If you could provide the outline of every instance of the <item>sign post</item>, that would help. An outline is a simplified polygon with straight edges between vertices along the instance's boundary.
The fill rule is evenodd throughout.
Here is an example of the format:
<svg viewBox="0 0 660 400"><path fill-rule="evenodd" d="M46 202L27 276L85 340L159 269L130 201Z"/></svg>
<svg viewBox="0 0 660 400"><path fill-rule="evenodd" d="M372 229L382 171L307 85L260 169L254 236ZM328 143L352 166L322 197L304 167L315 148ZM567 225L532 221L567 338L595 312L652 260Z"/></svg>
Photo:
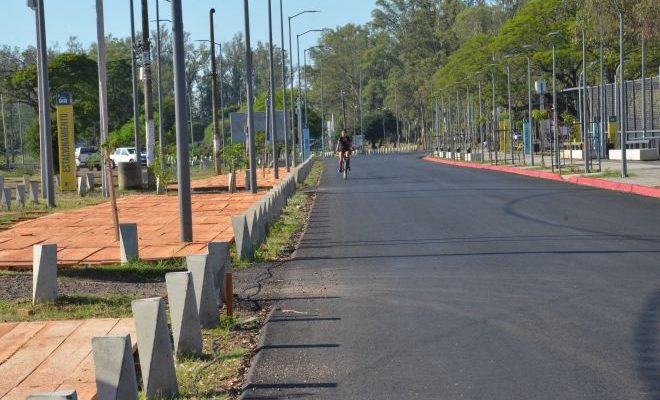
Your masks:
<svg viewBox="0 0 660 400"><path fill-rule="evenodd" d="M74 130L74 118L72 101L72 97L70 93L59 93L57 97L56 109L58 134L59 163L60 175L60 187L61 191L76 191L76 178Z"/></svg>

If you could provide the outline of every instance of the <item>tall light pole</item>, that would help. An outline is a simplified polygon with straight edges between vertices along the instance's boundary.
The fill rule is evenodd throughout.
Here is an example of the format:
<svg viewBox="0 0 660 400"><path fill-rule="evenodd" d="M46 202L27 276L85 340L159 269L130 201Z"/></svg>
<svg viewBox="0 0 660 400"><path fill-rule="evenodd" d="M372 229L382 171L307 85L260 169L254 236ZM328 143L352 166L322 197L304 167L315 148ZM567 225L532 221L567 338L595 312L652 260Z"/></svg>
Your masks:
<svg viewBox="0 0 660 400"><path fill-rule="evenodd" d="M269 35L269 62L270 84L270 120L272 131L272 139L271 137L272 147L273 171L275 179L279 179L277 148L277 127L275 115L276 111L275 81L274 68L273 43L272 12L271 0L268 0Z"/></svg>
<svg viewBox="0 0 660 400"><path fill-rule="evenodd" d="M142 0L142 65L144 76L144 82L146 136L147 167L149 171L153 165L154 157L154 143L155 139L154 134L153 99L153 89L151 67L151 61L149 31L148 4L148 0ZM140 149L135 150L140 154Z"/></svg>
<svg viewBox="0 0 660 400"><path fill-rule="evenodd" d="M212 111L213 137L213 154L215 171L216 175L220 175L222 173L221 169L220 146L221 146L220 139L220 135L218 127L217 75L215 45L214 20L215 9L211 8L209 12L210 26L211 69Z"/></svg>
<svg viewBox="0 0 660 400"><path fill-rule="evenodd" d="M256 149L255 144L254 116L253 103L254 99L252 82L253 76L252 54L250 38L250 31L249 8L248 0L244 0L244 15L245 35L246 45L245 49L246 53L245 56L247 88L246 99L247 103L248 143L249 158L250 178L250 189L251 193L257 193Z"/></svg>
<svg viewBox="0 0 660 400"><path fill-rule="evenodd" d="M586 67L586 37L584 27L582 30L582 73L583 77L582 82L582 94L583 92L582 101L582 122L583 144L584 170L585 173L589 173L590 151L590 145L588 124L587 115L587 87L586 80L587 82Z"/></svg>
<svg viewBox="0 0 660 400"><path fill-rule="evenodd" d="M528 52L525 55L527 60L528 90L528 126L530 138L530 145L531 165L534 166L534 155L535 137L533 129L532 118L532 108L531 85L531 58ZM528 50L528 51L533 48L529 45L522 45L523 49Z"/></svg>
<svg viewBox="0 0 660 400"><path fill-rule="evenodd" d="M325 124L324 101L324 85L323 66L323 62L319 62L320 73L321 95L321 134L322 152L326 151L325 150ZM315 48L323 49L323 45L315 45L304 50L309 51ZM306 112L307 114L307 109Z"/></svg>
<svg viewBox="0 0 660 400"><path fill-rule="evenodd" d="M283 104L284 120L285 124L284 141L285 164L287 173L290 171L290 155L288 149L289 148L288 141L289 135L292 134L291 120L289 118L287 111L286 84L286 78L285 80L286 73L285 69L286 61L284 34L283 4L283 0L280 0L281 40L281 74L282 84Z"/></svg>
<svg viewBox="0 0 660 400"><path fill-rule="evenodd" d="M507 82L508 104L508 118L510 146L511 156L511 162L513 166L515 164L514 143L514 135L513 130L514 124L513 111L511 105L511 92L510 69L510 64L508 61L506 65L507 77ZM512 57L512 55L506 55L503 57L508 58Z"/></svg>
<svg viewBox="0 0 660 400"><path fill-rule="evenodd" d="M619 104L620 110L619 121L621 141L621 158L622 162L621 167L621 177L628 177L627 170L627 111L625 74L624 45L624 13L621 5L617 4L617 9L619 16L619 45L620 67L620 89Z"/></svg>
<svg viewBox="0 0 660 400"><path fill-rule="evenodd" d="M98 62L99 101L100 129L100 141L103 147L107 146L108 132L108 115L107 92L106 52L105 36L104 29L104 17L103 0L96 0L97 30ZM107 160L105 157L108 153L103 150L104 167L101 174L102 180L102 192L105 197L110 196L109 177L106 171L109 169L105 167Z"/></svg>
<svg viewBox="0 0 660 400"><path fill-rule="evenodd" d="M560 156L559 147L558 124L557 112L556 75L556 54L555 43L553 39L552 44L552 80L553 102L553 106L552 110L553 116L553 135L555 154L553 158L553 173L555 164L559 170L560 168ZM553 38L560 35L559 32L551 32L547 34Z"/></svg>
<svg viewBox="0 0 660 400"><path fill-rule="evenodd" d="M135 27L134 16L134 7L133 0L130 0L131 37L131 49L132 57L131 61L132 75L132 91L133 105L134 127L134 140L136 152L140 152L140 137L139 112L138 95L137 72L137 68L136 61L137 57L136 50Z"/></svg>
<svg viewBox="0 0 660 400"><path fill-rule="evenodd" d="M478 85L478 89L479 111L479 133L481 153L481 161L484 161L485 157L484 150L484 138L483 131L482 110L483 106L482 105L482 100L481 75L481 71L478 71L476 75L477 75Z"/></svg>
<svg viewBox="0 0 660 400"><path fill-rule="evenodd" d="M293 132L294 110L294 94L294 76L292 50L293 52L292 41L292 36L291 23L292 19L304 14L309 13L317 13L321 11L315 10L306 10L298 13L292 16L288 16L289 40L289 48L290 52L289 56L290 66L290 81L291 91L290 95L291 105L291 128L292 142L293 164L297 164L296 158L295 141L295 136ZM300 115L298 121L298 126L300 126Z"/></svg>
<svg viewBox="0 0 660 400"><path fill-rule="evenodd" d="M299 132L298 130L299 148L301 159L302 161L304 157L303 127L301 115L302 111L302 91L300 71L300 45L299 41L300 37L312 32L321 32L321 29L312 29L296 35L297 44L298 82L298 107L299 113L298 124Z"/></svg>
<svg viewBox="0 0 660 400"><path fill-rule="evenodd" d="M303 52L304 56L303 58L304 60L304 109L305 123L305 127L308 127L308 117L307 96L308 89L307 76L307 60L306 55L309 48L304 50Z"/></svg>
<svg viewBox="0 0 660 400"><path fill-rule="evenodd" d="M41 172L42 190L47 200L48 207L55 207L55 195L53 177L53 162L52 141L50 111L49 100L49 84L48 71L47 48L45 25L44 0L28 0L28 6L36 12L38 59L39 123L40 128L41 160Z"/></svg>
<svg viewBox="0 0 660 400"><path fill-rule="evenodd" d="M164 164L164 140L163 117L163 109L162 104L163 100L162 95L162 84L161 61L161 37L160 22L161 22L159 10L159 0L156 0L156 12L157 34L157 40L156 44L157 48L157 90L158 100L159 130L159 154L160 152L159 161L161 169ZM140 154L140 150L136 148L136 151Z"/></svg>
<svg viewBox="0 0 660 400"><path fill-rule="evenodd" d="M495 146L495 165L499 164L498 163L499 153L499 130L497 118L496 97L496 89L495 74L491 68L492 88L492 140ZM497 67L497 64L492 63L487 66L492 67Z"/></svg>
<svg viewBox="0 0 660 400"><path fill-rule="evenodd" d="M177 171L179 216L180 228L180 241L189 243L193 240L192 217L190 184L188 128L186 112L186 86L185 73L183 21L181 0L171 0L173 40L173 64L175 107L175 119L177 154Z"/></svg>

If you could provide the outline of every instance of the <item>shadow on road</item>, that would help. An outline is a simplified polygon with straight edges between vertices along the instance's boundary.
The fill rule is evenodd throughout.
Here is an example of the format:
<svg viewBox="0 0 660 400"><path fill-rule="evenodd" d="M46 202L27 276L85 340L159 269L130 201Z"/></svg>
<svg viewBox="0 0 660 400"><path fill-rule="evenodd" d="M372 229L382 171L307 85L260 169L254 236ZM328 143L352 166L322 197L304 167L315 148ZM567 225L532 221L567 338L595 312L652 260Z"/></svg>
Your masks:
<svg viewBox="0 0 660 400"><path fill-rule="evenodd" d="M659 327L660 321L660 289L658 289L648 298L640 313L635 334L636 366L637 371L647 390L648 399L655 400L660 400L660 331Z"/></svg>

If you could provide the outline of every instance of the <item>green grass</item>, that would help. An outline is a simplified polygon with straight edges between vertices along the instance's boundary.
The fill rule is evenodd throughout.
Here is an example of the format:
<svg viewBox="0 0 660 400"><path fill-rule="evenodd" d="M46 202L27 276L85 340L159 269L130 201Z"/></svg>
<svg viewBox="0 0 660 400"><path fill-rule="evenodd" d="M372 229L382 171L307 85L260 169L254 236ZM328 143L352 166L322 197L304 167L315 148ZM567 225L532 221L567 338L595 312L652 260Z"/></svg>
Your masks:
<svg viewBox="0 0 660 400"><path fill-rule="evenodd" d="M34 305L29 301L0 301L0 321L5 322L59 320L73 320L95 318L126 318L131 317L131 301L138 297L122 296L101 297L79 294L72 294L58 297L56 303ZM22 316L17 312L23 312Z"/></svg>
<svg viewBox="0 0 660 400"><path fill-rule="evenodd" d="M64 269L58 272L58 277L64 278L79 279L116 280L134 282L142 282L163 281L165 273L181 271L187 269L181 260L172 259L155 262L150 262L138 260L126 264L98 265L82 266L74 268Z"/></svg>
<svg viewBox="0 0 660 400"><path fill-rule="evenodd" d="M27 168L16 168L10 170L0 169L0 176L8 177L21 178L25 175L29 175L34 178L35 176L38 177L38 170L31 169Z"/></svg>
<svg viewBox="0 0 660 400"><path fill-rule="evenodd" d="M303 184L298 187L296 193L290 198L279 219L269 228L267 238L254 252L255 257L253 263L246 260L239 260L236 253L235 244L231 249L231 254L233 263L235 269L239 270L247 268L254 263L271 262L289 254L296 243L297 236L304 228L306 217L306 211L303 207L311 204L312 195L303 191L305 189L317 186L319 180L323 169L322 163L317 160L312 167L308 176Z"/></svg>
<svg viewBox="0 0 660 400"><path fill-rule="evenodd" d="M583 174L582 176L586 177L595 178L621 178L621 172L619 171L608 169L606 169L602 171L603 172L588 174ZM636 177L637 175L629 172L628 175L629 178Z"/></svg>

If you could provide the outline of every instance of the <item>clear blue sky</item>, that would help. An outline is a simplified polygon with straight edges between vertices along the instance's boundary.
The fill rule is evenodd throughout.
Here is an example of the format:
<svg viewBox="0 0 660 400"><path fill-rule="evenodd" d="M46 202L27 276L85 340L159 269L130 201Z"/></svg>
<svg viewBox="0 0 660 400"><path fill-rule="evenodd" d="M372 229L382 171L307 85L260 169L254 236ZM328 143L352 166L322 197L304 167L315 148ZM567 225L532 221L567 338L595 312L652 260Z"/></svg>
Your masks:
<svg viewBox="0 0 660 400"><path fill-rule="evenodd" d="M292 25L293 33L301 33L309 29L333 28L350 22L357 23L369 22L375 0L284 0L285 40L288 41L287 30L287 17L305 9L315 9L323 11L317 14L305 14L293 20ZM96 21L95 0L45 0L47 40L49 46L59 43L60 49L65 49L69 36L77 36L79 40L86 48L96 40ZM216 8L216 41L228 41L236 33L244 30L243 0L183 0L184 29L191 34L192 39L209 39L208 12L211 7ZM36 44L34 13L26 5L26 0L0 0L0 45L24 47ZM116 37L124 37L130 35L129 0L104 0L106 34L111 34ZM250 10L252 39L254 43L259 40L268 42L268 25L267 0L250 0ZM273 11L274 43L280 46L279 0L272 0ZM161 19L170 19L170 3L164 0L158 0L160 5ZM301 39L301 47L308 47L315 44L317 35L310 33ZM136 30L140 25L140 0L134 0L136 19ZM157 0L149 0L149 20L155 19L155 5Z"/></svg>

